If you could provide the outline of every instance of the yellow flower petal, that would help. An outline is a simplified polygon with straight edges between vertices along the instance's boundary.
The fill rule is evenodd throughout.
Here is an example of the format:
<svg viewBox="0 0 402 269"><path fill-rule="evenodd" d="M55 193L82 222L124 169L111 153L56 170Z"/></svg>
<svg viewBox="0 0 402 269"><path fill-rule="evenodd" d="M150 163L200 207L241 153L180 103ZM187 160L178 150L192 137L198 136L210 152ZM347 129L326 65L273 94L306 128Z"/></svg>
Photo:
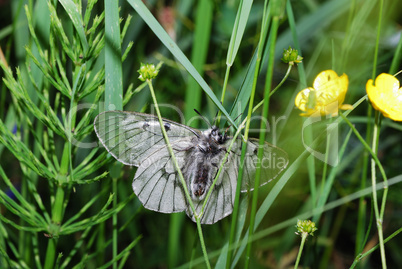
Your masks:
<svg viewBox="0 0 402 269"><path fill-rule="evenodd" d="M295 104L299 109L303 111L307 111L308 108L314 108L315 106L315 102L313 99L314 97L312 96L315 96L314 89L310 87L303 90L298 93L295 99ZM311 103L314 102L313 104Z"/></svg>
<svg viewBox="0 0 402 269"><path fill-rule="evenodd" d="M349 110L353 109L353 106L349 104L344 104L339 107L339 108L343 110Z"/></svg>
<svg viewBox="0 0 402 269"><path fill-rule="evenodd" d="M376 78L374 85L372 79L368 80L366 86L366 90L369 98L372 104L375 109L381 111L384 116L396 121L402 121L402 89L398 80L393 76L389 74L383 73Z"/></svg>
<svg viewBox="0 0 402 269"><path fill-rule="evenodd" d="M350 109L350 105L343 105L343 104L348 87L348 78L346 73L339 77L334 70L327 70L318 74L313 83L313 88L309 87L299 92L295 99L295 106L306 113L299 114L305 116L312 116L337 115L339 109Z"/></svg>

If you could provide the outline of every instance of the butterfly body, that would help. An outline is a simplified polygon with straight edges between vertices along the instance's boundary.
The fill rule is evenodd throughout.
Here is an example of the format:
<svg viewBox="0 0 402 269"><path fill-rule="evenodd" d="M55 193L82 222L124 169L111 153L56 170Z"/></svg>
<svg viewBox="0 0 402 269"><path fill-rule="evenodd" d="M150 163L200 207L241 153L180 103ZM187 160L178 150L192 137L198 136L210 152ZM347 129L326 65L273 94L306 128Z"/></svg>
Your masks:
<svg viewBox="0 0 402 269"><path fill-rule="evenodd" d="M240 154L243 141L238 138L229 152L228 150L233 138L229 137L215 126L205 131L201 131L163 118L163 124L165 128L180 169L183 174L187 188L196 211L192 211L184 191L184 187L178 177L176 169L166 145L157 116L135 112L109 111L97 116L94 123L96 133L101 142L112 156L124 164L138 166L132 185L135 193L145 208L164 213L168 213L186 211L187 215L194 221L194 213L200 215L207 194L210 189L220 167L223 166L222 171L207 202L202 215L201 223L212 224L232 213L239 169L243 164L243 178L241 190L248 191L254 188L255 171L258 165L275 163L275 167L261 167L261 186L276 177L288 164L287 155L284 151L268 143L264 143L264 162L257 159L258 140L250 139L248 144L244 162L240 164ZM226 152L228 156L226 163L222 163Z"/></svg>
<svg viewBox="0 0 402 269"><path fill-rule="evenodd" d="M219 164L217 162L225 152L225 148L220 146L215 139L211 137L212 129L201 133L201 136L193 139L195 146L187 153L188 164L185 168L183 173L184 177L188 179L188 186L192 200L200 201L204 199L212 183L212 181L215 177L216 171L215 171Z"/></svg>

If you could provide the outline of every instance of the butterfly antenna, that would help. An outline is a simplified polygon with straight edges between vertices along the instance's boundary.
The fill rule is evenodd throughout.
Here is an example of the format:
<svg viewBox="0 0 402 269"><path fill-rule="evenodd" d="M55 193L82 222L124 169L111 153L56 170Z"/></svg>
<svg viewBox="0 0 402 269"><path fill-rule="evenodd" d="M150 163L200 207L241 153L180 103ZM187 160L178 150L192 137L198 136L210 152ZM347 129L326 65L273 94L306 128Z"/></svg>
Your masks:
<svg viewBox="0 0 402 269"><path fill-rule="evenodd" d="M206 118L202 116L200 112L198 110L194 109L194 110L204 121L205 122L206 122L209 127L212 128L212 126L210 124L206 119Z"/></svg>
<svg viewBox="0 0 402 269"><path fill-rule="evenodd" d="M244 113L240 113L234 120L235 121Z"/></svg>
<svg viewBox="0 0 402 269"><path fill-rule="evenodd" d="M232 125L231 124L226 128L225 133L226 134ZM234 120L235 121L244 113L240 113Z"/></svg>

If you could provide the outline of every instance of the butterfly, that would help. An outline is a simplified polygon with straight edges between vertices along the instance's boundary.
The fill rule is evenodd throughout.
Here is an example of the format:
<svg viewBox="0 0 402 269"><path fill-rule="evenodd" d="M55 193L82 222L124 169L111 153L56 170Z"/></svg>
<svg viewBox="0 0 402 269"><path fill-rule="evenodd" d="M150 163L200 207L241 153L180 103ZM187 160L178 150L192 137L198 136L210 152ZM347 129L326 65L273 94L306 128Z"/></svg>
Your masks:
<svg viewBox="0 0 402 269"><path fill-rule="evenodd" d="M192 220L196 222L194 213L190 206L163 136L158 118L154 115L135 112L115 111L108 111L100 114L95 118L94 129L101 143L112 156L123 164L138 167L132 183L133 190L144 207L150 210L164 213L185 212ZM201 212L204 201L233 139L214 126L204 131L199 130L164 118L163 123L179 167L182 173L197 215ZM263 146L264 152L260 162L257 157L259 143L257 139L248 139L247 151L244 162L240 163L241 149L244 142L241 138L237 138L229 152L218 179L207 202L200 220L202 224L212 224L231 214L233 210L239 167L243 165L243 176L241 188L242 192L253 190L257 165L261 165L261 185L265 184L277 176L288 165L288 157L285 151L266 142Z"/></svg>

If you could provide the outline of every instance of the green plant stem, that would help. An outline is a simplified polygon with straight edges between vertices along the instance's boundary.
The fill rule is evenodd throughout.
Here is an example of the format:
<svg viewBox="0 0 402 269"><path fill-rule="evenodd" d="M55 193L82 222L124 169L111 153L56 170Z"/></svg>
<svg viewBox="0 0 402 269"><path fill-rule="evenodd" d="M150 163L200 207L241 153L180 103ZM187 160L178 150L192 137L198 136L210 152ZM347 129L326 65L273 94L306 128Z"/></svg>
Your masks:
<svg viewBox="0 0 402 269"><path fill-rule="evenodd" d="M271 85L273 73L275 49L277 33L279 25L279 16L276 14L272 19L272 23L271 27L269 49L269 54L267 71L265 89L264 98L264 102L262 114L262 118L266 119L268 115ZM261 172L261 166L258 166L256 170L251 210L250 217L249 239L253 237L254 231L255 218L257 210L258 194L258 189L260 184ZM263 144L265 141L266 131L265 121L261 121L259 140L259 146L257 154L258 160L262 159L264 149ZM246 258L245 268L248 268L250 259L252 242L250 240L247 245ZM280 1L274 1L272 6L279 5ZM275 7L271 8L275 10Z"/></svg>
<svg viewBox="0 0 402 269"><path fill-rule="evenodd" d="M364 197L360 197L359 202L359 210L357 226L356 238L356 242L355 253L356 255L362 251L365 242L364 237L364 229L366 217L365 208L366 210L366 202ZM369 155L366 150L363 154L362 165L362 173L360 185L360 188L363 189L366 187L368 168ZM367 116L368 120L366 130L366 137L365 141L368 143L370 140L372 134L371 121L370 122L372 111L372 107L368 106L367 112Z"/></svg>
<svg viewBox="0 0 402 269"><path fill-rule="evenodd" d="M170 154L172 158L172 161L174 165L184 189L187 200L188 199L190 206L194 213L196 212L189 193L185 180L173 151L172 146L168 138L165 127L164 127L161 114L159 108L154 91L151 80L147 80L148 85L150 89L151 94L155 108L163 135ZM195 213L195 216L197 219L198 215L197 217Z"/></svg>
<svg viewBox="0 0 402 269"><path fill-rule="evenodd" d="M383 11L384 0L380 0L379 2L380 6L378 11L379 13L379 17L377 27L376 45L375 47L373 63L372 78L374 81L376 74L376 70L378 58L379 47L381 28L382 17Z"/></svg>
<svg viewBox="0 0 402 269"><path fill-rule="evenodd" d="M339 112L339 114L343 119L349 126L355 134L356 136L365 148L369 153L375 162L379 169L382 176L384 180L384 188L388 188L387 178L384 170L383 167L375 153L374 153L370 147L362 137L360 134L353 125L346 117L342 112Z"/></svg>
<svg viewBox="0 0 402 269"><path fill-rule="evenodd" d="M232 254L232 251L231 246L234 240L234 236L235 236L238 211L238 210L235 209L238 208L239 204L239 198L235 199L234 208L232 215L232 219L235 221L232 221L230 235L229 240L229 244L227 258L226 268L230 268L230 262ZM282 85L289 75L293 65L289 65L288 69L284 77L274 90L270 92L270 96ZM241 180L237 181L236 193L236 197L240 196L241 188ZM264 100L261 100L251 111L250 109L251 113L253 113L263 104ZM242 149L241 155L241 159L242 161L245 157L247 147L246 149L245 145ZM239 130L243 129L242 128L246 123L248 118L250 117L246 117L246 118L239 127ZM237 137L237 134L234 136ZM249 132L244 132L247 133Z"/></svg>
<svg viewBox="0 0 402 269"><path fill-rule="evenodd" d="M388 188L387 184L384 184L384 190L383 199L381 207L381 211L379 213L377 197L377 192L375 188L376 182L376 163L373 158L371 161L371 174L373 190L372 196L373 195L374 208L379 239L380 250L382 265L382 269L387 268L386 262L385 251L383 236L383 229L382 225L383 221L383 216ZM379 111L375 111L375 121L373 133L372 150L374 154L377 154L378 143L379 139L380 119ZM386 179L384 179L384 183L386 183Z"/></svg>
<svg viewBox="0 0 402 269"><path fill-rule="evenodd" d="M353 269L357 264L359 262L364 258L372 253L380 247L380 244L377 244L369 250L362 254L357 255L353 263L350 268L351 269ZM398 230L393 233L384 240L384 243L386 243L395 237L402 232L402 228L399 228Z"/></svg>
<svg viewBox="0 0 402 269"><path fill-rule="evenodd" d="M112 238L113 236L112 245L113 259L115 260L113 263L113 269L117 269L118 265L117 263L118 247L118 235L117 216L117 212L112 215L112 223L113 227ZM117 207L117 195L116 197L117 191L117 178L113 178L112 181L113 186L112 187L112 191L115 195L114 194L113 204L113 208L116 209Z"/></svg>
<svg viewBox="0 0 402 269"><path fill-rule="evenodd" d="M241 125L240 125L232 139L232 140L229 146L226 150L226 153L220 164L218 172L216 174L212 184L209 188L209 190L204 200L203 205L201 211L201 217L202 215L205 207L207 203L210 196L214 190L215 185L222 171L223 167L226 162L230 152L234 144L237 140L237 138L244 126L245 122L248 119L245 119ZM240 185L239 188L241 187Z"/></svg>
<svg viewBox="0 0 402 269"><path fill-rule="evenodd" d="M200 220L202 216L198 216L189 193L184 177L179 166L176 158L171 144L168 137L164 126L159 108L157 101L152 84L152 81L148 79L147 82L150 89L151 94L155 108L163 135L175 168L177 172L181 183L185 192L186 197L193 212L196 220L198 233L200 238L201 248L202 246L205 261L207 268L210 268L209 260L204 241L202 231Z"/></svg>
<svg viewBox="0 0 402 269"><path fill-rule="evenodd" d="M191 62L201 77L204 75L204 68L207 58L209 46L208 47L211 35L211 27L213 19L213 1L207 0L200 0L195 2L197 6L195 18L194 38L191 53ZM190 116L194 109L200 110L201 106L201 88L197 81L192 78L189 78L186 88L184 113L186 120L190 120ZM198 127L193 125L192 127Z"/></svg>
<svg viewBox="0 0 402 269"><path fill-rule="evenodd" d="M232 247L235 237L236 231L239 208L240 200L241 186L242 180L238 180L237 182L235 198L234 205L234 211L233 209L232 217L231 228L229 237L228 248L226 259L227 259L226 264L226 269L229 269L231 264L233 248ZM247 149L246 146L242 146L241 156L241 160L244 160L246 153ZM239 172L239 177L241 177L240 174Z"/></svg>
<svg viewBox="0 0 402 269"><path fill-rule="evenodd" d="M270 15L267 8L267 2L265 4L262 27L258 46L254 74L252 87L249 102L249 106L245 124L245 128L243 140L247 141L248 139L251 117L253 111L253 107L257 82L258 77L260 69L263 50L263 46L265 45L266 35L267 35ZM240 166L238 175L236 192L235 197L233 214L230 235L229 239L228 248L226 268L229 269L232 255L232 248L231 246L233 243L236 230L237 219L240 197L243 173L243 166ZM247 147L247 143L242 144L242 150L240 159L240 163L243 163L245 158Z"/></svg>
<svg viewBox="0 0 402 269"><path fill-rule="evenodd" d="M324 188L326 181L327 175L328 161L330 149L331 133L329 133L326 138L326 146L325 157L323 167L322 177L321 182L321 188L320 193L322 194L324 190ZM319 201L313 201L314 203Z"/></svg>
<svg viewBox="0 0 402 269"><path fill-rule="evenodd" d="M227 87L229 76L231 67L232 66L227 64L225 76L224 81L224 83L222 91L221 100L221 104L223 104L225 96L225 94ZM218 112L216 126L219 126L221 116L222 112L219 110Z"/></svg>
<svg viewBox="0 0 402 269"><path fill-rule="evenodd" d="M197 229L199 236L201 246L204 257L205 263L207 268L210 269L211 267L209 262L208 255L205 245L204 238L203 239L203 234L200 221L200 218L196 218L197 228Z"/></svg>
<svg viewBox="0 0 402 269"><path fill-rule="evenodd" d="M294 268L298 268L298 265L300 261L301 256L305 242L308 235L308 233L302 233L301 237L302 239L300 245L299 251L297 257Z"/></svg>
<svg viewBox="0 0 402 269"><path fill-rule="evenodd" d="M387 181L383 174L384 182L384 190L383 199L381 207L381 212L378 211L377 193L374 187L376 183L376 168L375 170L376 163L373 157L371 161L371 174L373 189L373 196L374 208L379 239L382 267L383 269L387 268L386 262L384 242L383 239L383 228L382 230L383 215L385 207L385 203L388 190ZM382 18L383 12L384 0L379 0L379 15L377 27L377 31L376 44L374 54L372 76L373 81L376 73L377 62L378 58L379 45L381 29ZM375 121L373 133L372 150L376 157L377 148L379 137L380 119L378 111L375 111Z"/></svg>
<svg viewBox="0 0 402 269"><path fill-rule="evenodd" d="M64 191L63 187L59 186L56 193L55 200L55 206L53 211L52 220L53 224L58 225L59 225L61 221L63 208L64 198ZM57 238L50 238L49 241L46 253L45 263L44 268L46 269L50 269L54 268L54 264L56 255Z"/></svg>
<svg viewBox="0 0 402 269"><path fill-rule="evenodd" d="M286 80L288 77L293 66L294 65L289 64L287 71L285 75L279 84L271 91L270 92L269 97L271 97L281 86ZM262 104L263 106L264 101L265 100L261 100L252 110L253 114Z"/></svg>
<svg viewBox="0 0 402 269"><path fill-rule="evenodd" d="M378 133L379 127L379 118L377 110L376 112L375 123L374 128L372 149L361 136L356 129L346 117L340 112L341 116L350 127L363 145L368 151L372 157L371 167L372 181L372 194L373 198L374 210L376 218L376 223L378 231L379 240L381 256L382 263L382 267L386 269L386 262L383 235L382 227L383 215L385 207L385 203L388 190L388 183L386 175L384 170L376 155L376 150L378 142L379 137ZM377 165L382 175L384 182L384 191L382 203L381 208L381 214L378 208L377 193L375 186L376 186L376 175L375 166Z"/></svg>
<svg viewBox="0 0 402 269"><path fill-rule="evenodd" d="M227 65L224 81L223 90L222 88L221 103L223 104L225 96L225 94L228 82L231 66L229 65ZM220 110L219 112L221 112Z"/></svg>
<svg viewBox="0 0 402 269"><path fill-rule="evenodd" d="M52 227L59 227L63 218L65 193L64 186L62 185L66 180L69 165L70 161L69 146L69 142L66 142L64 147L60 169L58 181L59 181L56 192L54 203L52 210L52 223L48 225ZM47 248L44 268L49 269L54 268L54 266L56 255L56 247L57 243L58 231L50 228L50 232L53 233L49 235L52 237L57 237L49 239L48 247Z"/></svg>

